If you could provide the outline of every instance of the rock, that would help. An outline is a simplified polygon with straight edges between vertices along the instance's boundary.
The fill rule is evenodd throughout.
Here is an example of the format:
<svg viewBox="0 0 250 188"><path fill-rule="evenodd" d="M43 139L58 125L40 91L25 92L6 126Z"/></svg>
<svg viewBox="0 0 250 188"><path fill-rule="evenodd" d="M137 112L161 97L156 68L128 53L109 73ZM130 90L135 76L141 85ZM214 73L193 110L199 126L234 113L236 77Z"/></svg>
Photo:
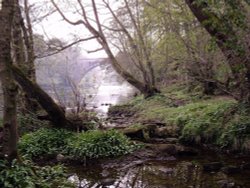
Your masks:
<svg viewBox="0 0 250 188"><path fill-rule="evenodd" d="M61 154L59 154L56 156L56 160L59 162L64 162L65 160L65 156Z"/></svg>
<svg viewBox="0 0 250 188"><path fill-rule="evenodd" d="M246 170L250 170L250 163L246 163L241 165L241 169Z"/></svg>
<svg viewBox="0 0 250 188"><path fill-rule="evenodd" d="M107 177L110 173L109 174L108 170L104 169L101 173L102 177Z"/></svg>
<svg viewBox="0 0 250 188"><path fill-rule="evenodd" d="M178 155L193 156L198 154L198 151L192 148L179 145L175 144L157 144L157 151L161 153L166 153L170 155Z"/></svg>
<svg viewBox="0 0 250 188"><path fill-rule="evenodd" d="M239 173L241 171L240 167L234 166L228 166L224 167L220 170L226 174L230 174Z"/></svg>
<svg viewBox="0 0 250 188"><path fill-rule="evenodd" d="M133 161L121 168L121 170L127 170L131 168L135 168L134 167L143 165L145 162L144 160L136 160L138 161Z"/></svg>
<svg viewBox="0 0 250 188"><path fill-rule="evenodd" d="M176 145L172 144L158 144L157 147L157 151L161 153L166 153L170 155L174 155L177 154L177 150L176 147L177 149Z"/></svg>
<svg viewBox="0 0 250 188"><path fill-rule="evenodd" d="M209 163L203 165L203 170L206 172L212 172L219 171L223 166L224 165L220 162L213 162Z"/></svg>
<svg viewBox="0 0 250 188"><path fill-rule="evenodd" d="M198 150L194 149L194 148L182 146L178 145L177 148L177 154L183 156L193 156L198 155L199 151L198 153Z"/></svg>
<svg viewBox="0 0 250 188"><path fill-rule="evenodd" d="M166 125L167 124L163 122L158 120L143 120L145 121L140 121L140 124L147 125L155 125L161 127L165 127Z"/></svg>
<svg viewBox="0 0 250 188"><path fill-rule="evenodd" d="M166 174L171 174L175 171L174 170L173 168L162 167L161 166L158 170L163 173Z"/></svg>
<svg viewBox="0 0 250 188"><path fill-rule="evenodd" d="M233 182L228 181L230 180L220 180L216 182L218 183L216 184L218 184L220 188L231 188L235 187L235 183Z"/></svg>
<svg viewBox="0 0 250 188"><path fill-rule="evenodd" d="M166 126L162 127L158 127L155 129L155 133L154 133L156 137L166 138L167 137L177 137L178 135L178 128L175 126Z"/></svg>
<svg viewBox="0 0 250 188"><path fill-rule="evenodd" d="M113 185L115 183L115 179L111 178L108 178L101 180L101 186L104 187Z"/></svg>
<svg viewBox="0 0 250 188"><path fill-rule="evenodd" d="M160 144L164 144L162 143L169 144L177 144L178 142L178 138L150 138L150 143L158 144L156 143Z"/></svg>
<svg viewBox="0 0 250 188"><path fill-rule="evenodd" d="M174 144L178 143L179 139L177 138L167 138L166 137L165 142L170 142L168 143Z"/></svg>
<svg viewBox="0 0 250 188"><path fill-rule="evenodd" d="M75 175L71 175L68 179L68 181L79 187L81 184L81 182L78 176L76 175L78 174L73 174Z"/></svg>
<svg viewBox="0 0 250 188"><path fill-rule="evenodd" d="M129 137L133 139L145 140L149 140L151 133L155 131L156 125L139 125L137 126L131 126L126 128L122 130L121 130L123 134L124 134Z"/></svg>

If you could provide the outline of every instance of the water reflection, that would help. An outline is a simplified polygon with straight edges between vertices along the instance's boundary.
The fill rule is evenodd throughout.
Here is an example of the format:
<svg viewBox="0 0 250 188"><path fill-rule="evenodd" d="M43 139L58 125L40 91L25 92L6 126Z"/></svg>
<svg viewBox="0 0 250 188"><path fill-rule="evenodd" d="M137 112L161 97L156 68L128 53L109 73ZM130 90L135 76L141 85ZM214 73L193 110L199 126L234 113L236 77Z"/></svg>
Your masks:
<svg viewBox="0 0 250 188"><path fill-rule="evenodd" d="M248 187L250 182L243 182L236 177L232 176L230 177L225 174L221 172L213 173L207 173L202 170L202 165L197 163L190 162L184 161L166 161L168 162L160 161L152 161L148 163L138 166L132 167L127 170L123 168L118 169L116 168L102 169L100 166L89 169L79 171L78 176L70 177L72 179L76 179L77 187L92 188L102 187L111 188L195 188L232 187ZM82 180L78 182L77 178ZM107 175L104 175L103 171L107 171L104 173Z"/></svg>

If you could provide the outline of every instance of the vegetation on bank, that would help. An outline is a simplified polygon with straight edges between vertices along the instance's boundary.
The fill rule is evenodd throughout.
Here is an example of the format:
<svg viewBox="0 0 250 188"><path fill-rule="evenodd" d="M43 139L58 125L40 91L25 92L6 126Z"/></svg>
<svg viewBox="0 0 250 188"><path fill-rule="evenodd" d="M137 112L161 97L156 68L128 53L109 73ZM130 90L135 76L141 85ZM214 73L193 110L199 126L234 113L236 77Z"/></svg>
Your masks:
<svg viewBox="0 0 250 188"><path fill-rule="evenodd" d="M68 157L68 159L82 161L86 161L86 159L92 159L108 157L113 157L122 155L130 153L140 147L140 146L130 141L127 137L120 133L116 131L112 130L106 132L97 130L90 131L79 133L75 133L62 129L40 129L38 131L24 135L20 140L19 145L19 149L22 155L24 155L32 159L39 159L43 158L54 157L58 154L62 154Z"/></svg>
<svg viewBox="0 0 250 188"><path fill-rule="evenodd" d="M112 157L128 154L141 147L141 145L136 144L128 139L125 135L114 130L104 131L95 130L79 133L74 132L63 129L47 128L41 128L41 129L28 133L21 137L19 144L19 152L23 159L22 161L14 160L10 163L6 160L0 160L0 187L10 188L14 187L19 188L29 188L36 187L49 188L51 187L66 188L75 187L67 179L67 175L63 166L62 165L50 166L38 166L31 160L40 161L55 159L58 154L62 154L63 157L68 160L76 160L80 162L85 162L89 159L92 159Z"/></svg>
<svg viewBox="0 0 250 188"><path fill-rule="evenodd" d="M187 144L210 144L221 148L222 149L226 149L249 152L250 150L250 119L249 114L250 110L247 106L239 104L234 100L226 96L203 96L197 91L189 92L181 86L175 87L165 89L165 92L147 99L143 99L143 97L139 96L134 99L124 106L115 106L111 108L110 113L126 113L133 112L134 121L136 125L140 124L142 125L148 122L160 122L165 126L161 128L161 136L166 137L178 137L180 142Z"/></svg>
<svg viewBox="0 0 250 188"><path fill-rule="evenodd" d="M55 187L60 188L68 188L73 187L75 186L68 181L67 182L67 177L65 171L65 170L62 166L58 165L53 167L49 166L40 167L36 165L30 161L26 160L21 163L16 160L12 161L11 165L10 166L6 160L0 160L0 187L9 188L33 188L37 187L46 188L51 188Z"/></svg>

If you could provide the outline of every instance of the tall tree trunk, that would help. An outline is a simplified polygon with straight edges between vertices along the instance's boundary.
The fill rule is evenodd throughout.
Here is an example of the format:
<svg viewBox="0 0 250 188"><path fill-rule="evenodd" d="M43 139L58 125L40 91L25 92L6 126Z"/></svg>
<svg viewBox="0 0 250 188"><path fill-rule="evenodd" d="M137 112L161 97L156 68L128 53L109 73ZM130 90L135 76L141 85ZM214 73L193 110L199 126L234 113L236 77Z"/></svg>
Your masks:
<svg viewBox="0 0 250 188"><path fill-rule="evenodd" d="M18 88L14 80L13 74L9 67L10 67L12 63L11 52L11 33L13 24L14 16L14 7L15 5L14 0L2 0L2 8L0 11L0 63L1 79L4 97L4 104L3 127L3 144L2 151L5 157L10 161L17 158L17 144L18 140L17 123L16 98Z"/></svg>
<svg viewBox="0 0 250 188"><path fill-rule="evenodd" d="M238 83L234 86L237 93L237 100L244 103L250 104L250 60L248 55L250 47L244 45L237 35L232 25L228 24L228 21L221 18L216 15L211 11L210 7L206 1L201 3L196 0L185 0L187 4L193 13L200 23L202 23L209 34L216 39L216 43L223 53L226 58L231 69L234 79L234 81ZM213 23L217 23L215 27Z"/></svg>
<svg viewBox="0 0 250 188"><path fill-rule="evenodd" d="M33 42L33 32L30 19L29 12L28 0L24 0L24 14L26 19L26 23L24 21L20 7L18 4L18 0L15 0L16 5L15 8L16 8L15 13L15 26L13 29L13 49L15 57L15 62L13 63L17 64L20 69L25 73L27 77L33 81L36 81L35 69L34 60L35 60ZM26 113L27 111L30 112L36 112L39 108L39 107L38 103L34 100L28 97L26 93L22 89L20 93L19 91L19 101L21 109L22 112Z"/></svg>

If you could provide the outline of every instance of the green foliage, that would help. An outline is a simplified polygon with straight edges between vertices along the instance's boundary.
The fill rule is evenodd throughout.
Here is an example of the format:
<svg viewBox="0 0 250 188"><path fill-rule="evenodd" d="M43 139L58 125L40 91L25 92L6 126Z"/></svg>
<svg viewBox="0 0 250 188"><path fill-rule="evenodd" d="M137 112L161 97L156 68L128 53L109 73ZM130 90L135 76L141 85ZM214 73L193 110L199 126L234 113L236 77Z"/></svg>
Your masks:
<svg viewBox="0 0 250 188"><path fill-rule="evenodd" d="M244 150L244 142L250 139L250 125L249 108L247 107L242 106L238 106L235 112L234 116L232 116L230 121L226 124L225 129L225 130L221 135L217 142L222 148L227 148L232 146L236 149L240 149Z"/></svg>
<svg viewBox="0 0 250 188"><path fill-rule="evenodd" d="M201 116L194 117L190 117L186 123L184 129L183 127L182 135L181 139L186 142L207 143L212 143L217 145L223 148L232 148L238 150L243 149L244 141L249 138L250 132L250 123L249 112L247 112L245 107L242 108L237 105L224 102L216 107L215 105L211 108L206 109Z"/></svg>
<svg viewBox="0 0 250 188"><path fill-rule="evenodd" d="M105 132L99 131L90 131L77 134L61 129L42 129L33 133L27 134L22 137L19 144L20 153L24 155L31 158L39 157L40 158L48 156L55 155L59 153L63 153L64 155L68 155L75 159L95 158L110 157L117 156L125 154L130 153L135 150L139 146L129 141L129 140L126 136L113 130Z"/></svg>
<svg viewBox="0 0 250 188"><path fill-rule="evenodd" d="M106 132L98 131L90 131L83 133L78 134L74 139L72 139L68 140L68 144L65 150L65 154L77 159L85 160L87 158L96 158L111 157L118 156L130 153L135 150L138 146L138 145L131 143L127 137L120 133L114 130L111 130Z"/></svg>
<svg viewBox="0 0 250 188"><path fill-rule="evenodd" d="M23 115L18 115L18 127L19 133L21 136L27 133L33 132L41 128L45 128L50 126L48 121L41 120L37 119L36 115L31 113Z"/></svg>
<svg viewBox="0 0 250 188"><path fill-rule="evenodd" d="M211 97L207 99L203 97L198 97L200 92L187 93L184 88L173 86L162 91L167 93L157 96L155 96L145 100L136 98L130 102L133 109L137 109L136 114L136 122L141 122L155 120L164 122L167 126L172 127L167 131L171 130L170 134L179 135L180 141L184 143L194 143L199 144L203 143L212 144L224 148L229 148L237 150L244 150L250 147L248 143L250 139L250 119L249 115L250 111L248 107L238 104L232 99L225 97Z"/></svg>
<svg viewBox="0 0 250 188"><path fill-rule="evenodd" d="M68 188L73 187L73 185L67 181L66 175L62 166L56 166L52 167L48 166L42 167L35 166L34 164L29 161L23 161L22 163L18 163L15 159L10 166L7 161L3 160L0 160L0 187L9 188L14 188L12 187L19 188L51 188L55 187L60 188Z"/></svg>
<svg viewBox="0 0 250 188"><path fill-rule="evenodd" d="M32 158L37 157L41 157L45 155L53 155L59 153L57 152L61 152L67 143L67 139L71 138L74 134L73 133L63 129L46 129L44 128L32 133L27 134L23 136L20 140L19 144L19 148L22 154L27 155L27 156Z"/></svg>
<svg viewBox="0 0 250 188"><path fill-rule="evenodd" d="M218 101L213 101L206 103L197 103L191 104L186 106L181 109L183 114L180 118L182 119L181 123L183 123L182 137L181 138L186 141L199 143L201 142L214 142L218 137L221 132L222 127L225 122L228 115L230 115L231 110L234 108L235 104L231 101L226 102L222 100Z"/></svg>
<svg viewBox="0 0 250 188"><path fill-rule="evenodd" d="M228 97L210 97L208 98L202 97L198 91L193 91L193 93L187 93L186 89L175 85L162 90L164 93L152 97L148 99L143 99L139 97L135 98L129 103L131 108L135 110L135 122L156 121L160 121L164 123L169 127L167 135L177 136L178 134L180 140L184 143L194 143L199 144L203 143L212 144L224 148L228 148L238 150L247 150L250 148L249 144L250 136L250 119L249 115L250 111L249 107L237 103Z"/></svg>

